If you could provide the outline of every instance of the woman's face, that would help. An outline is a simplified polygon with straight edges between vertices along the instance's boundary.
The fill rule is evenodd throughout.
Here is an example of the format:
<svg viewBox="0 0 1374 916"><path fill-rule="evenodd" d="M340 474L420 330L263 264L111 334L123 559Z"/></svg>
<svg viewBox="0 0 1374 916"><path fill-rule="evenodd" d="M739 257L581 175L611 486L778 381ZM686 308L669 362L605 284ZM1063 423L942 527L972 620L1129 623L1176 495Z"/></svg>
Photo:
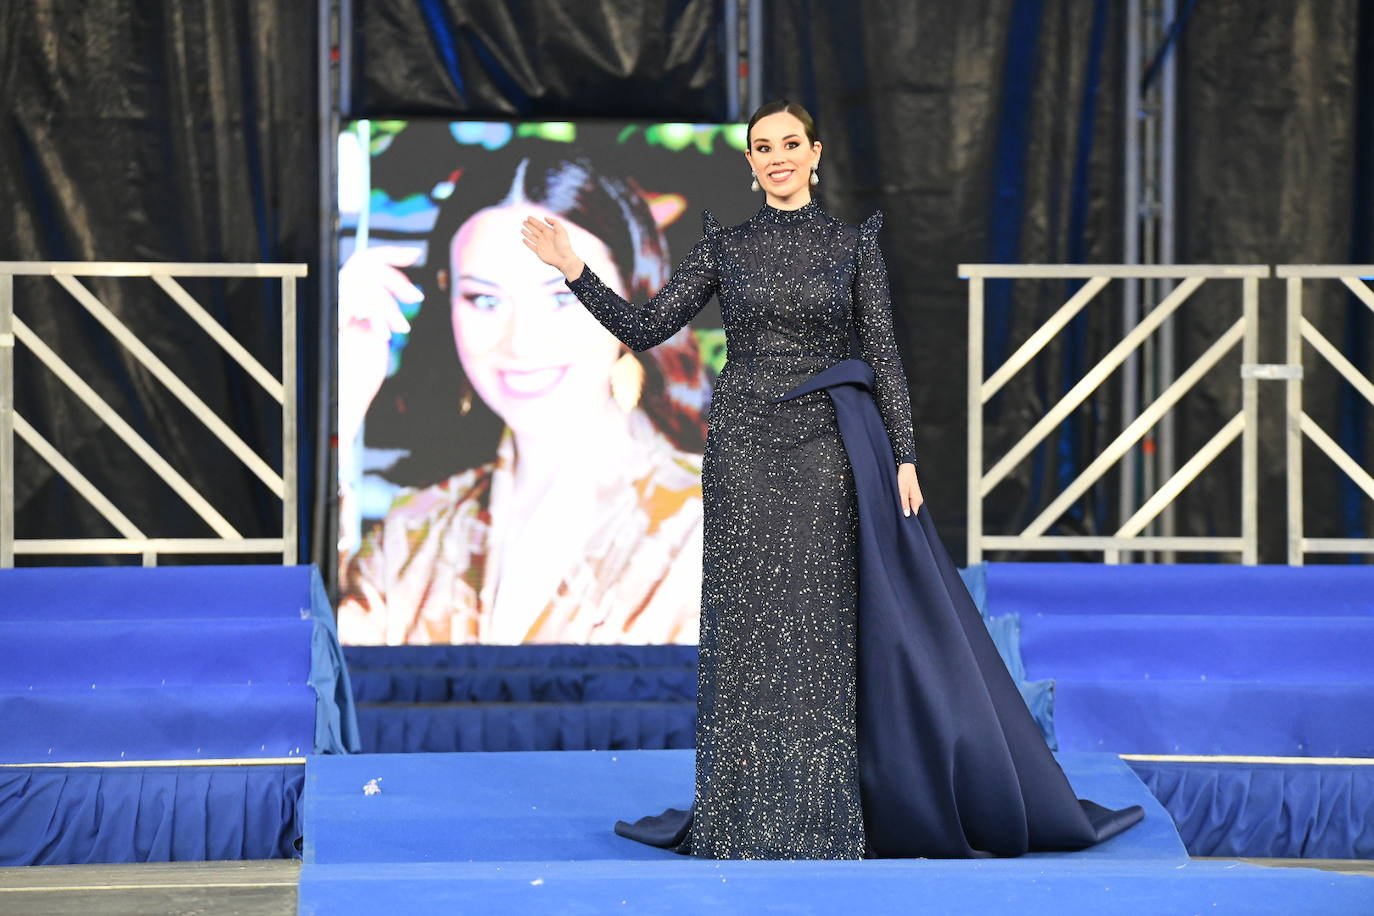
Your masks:
<svg viewBox="0 0 1374 916"><path fill-rule="evenodd" d="M819 163L821 145L818 140L813 144L808 142L804 125L796 116L784 111L766 116L758 120L750 133L750 147L745 155L760 185L773 198L785 199L804 189L808 191L811 169Z"/></svg>
<svg viewBox="0 0 1374 916"><path fill-rule="evenodd" d="M604 408L610 397L610 370L624 346L591 316L565 284L562 273L540 261L525 246L511 243L526 216L562 218L539 205L489 207L477 212L461 226L450 243L451 319L460 364L478 395L514 430L567 426L574 435L589 413ZM606 283L624 295L624 285L608 248L596 236L567 220L562 220L574 249Z"/></svg>

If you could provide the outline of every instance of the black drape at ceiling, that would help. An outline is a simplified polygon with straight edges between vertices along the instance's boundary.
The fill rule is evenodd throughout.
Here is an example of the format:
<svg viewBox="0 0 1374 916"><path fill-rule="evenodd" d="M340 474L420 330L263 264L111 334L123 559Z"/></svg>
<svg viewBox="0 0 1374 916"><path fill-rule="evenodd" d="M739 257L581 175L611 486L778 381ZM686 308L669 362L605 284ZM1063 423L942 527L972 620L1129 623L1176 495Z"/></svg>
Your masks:
<svg viewBox="0 0 1374 916"><path fill-rule="evenodd" d="M726 107L721 3L717 0L581 0L572 4L546 0L354 0L355 62L348 113L357 117L432 115L655 117L704 122L721 120Z"/></svg>
<svg viewBox="0 0 1374 916"><path fill-rule="evenodd" d="M315 4L263 0L205 0L195 3L112 0L75 4L53 0L0 4L0 196L7 216L0 224L0 260L307 262L315 268L319 233ZM280 505L268 490L52 280L18 279L15 285L16 312L246 537L279 535ZM15 408L149 536L209 537L210 529L21 345L16 356ZM280 410L148 280L88 280L84 283L270 464L280 461ZM115 533L52 469L21 443L17 447L17 531L20 537L105 536ZM272 372L280 372L280 322L275 281L183 282L184 286ZM302 494L312 490L313 395L316 275L301 285Z"/></svg>

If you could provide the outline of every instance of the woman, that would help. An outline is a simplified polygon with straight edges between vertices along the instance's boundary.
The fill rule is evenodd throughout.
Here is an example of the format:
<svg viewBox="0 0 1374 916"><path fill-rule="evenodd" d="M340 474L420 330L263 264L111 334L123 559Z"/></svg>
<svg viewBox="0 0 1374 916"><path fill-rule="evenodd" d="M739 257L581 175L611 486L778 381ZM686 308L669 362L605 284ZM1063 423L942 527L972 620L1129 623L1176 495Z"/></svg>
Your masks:
<svg viewBox="0 0 1374 916"><path fill-rule="evenodd" d="M598 253L575 250L575 230L557 219L524 221L523 243L554 268L592 314L629 346L641 350L667 337L719 293L727 338L727 361L712 397L703 470L705 524L695 790L693 806L616 827L625 836L703 857L766 859L1017 855L1030 849L1081 848L1121 831L1144 816L1139 806L1113 812L1074 796L1010 678L922 506L906 382L895 341L884 262L877 243L880 212L854 227L829 216L811 196L821 152L812 120L803 107L783 100L762 106L749 121L747 160L765 202L749 220L727 230L704 212L705 233L656 296L637 306L604 284Z"/></svg>
<svg viewBox="0 0 1374 916"><path fill-rule="evenodd" d="M599 253L606 275L627 296L658 288L667 274L666 243L647 202L625 181L598 172L587 158L544 145L484 155L464 168L439 212L429 245L430 287L444 294L425 300L411 330L396 304L423 296L398 269L415 260L415 251L384 245L357 253L341 271L341 385L340 434L342 467L366 413L369 445L407 444L411 455L390 473L409 483L345 563L338 624L343 642L358 644L489 643L691 643L697 641L701 546L700 454L707 387L694 335L685 329L651 354L635 355L590 317L558 279L530 274L524 254L505 240L531 214L562 217L587 226L578 243ZM410 330L400 369L379 397L393 333ZM454 474L465 454L495 456Z"/></svg>

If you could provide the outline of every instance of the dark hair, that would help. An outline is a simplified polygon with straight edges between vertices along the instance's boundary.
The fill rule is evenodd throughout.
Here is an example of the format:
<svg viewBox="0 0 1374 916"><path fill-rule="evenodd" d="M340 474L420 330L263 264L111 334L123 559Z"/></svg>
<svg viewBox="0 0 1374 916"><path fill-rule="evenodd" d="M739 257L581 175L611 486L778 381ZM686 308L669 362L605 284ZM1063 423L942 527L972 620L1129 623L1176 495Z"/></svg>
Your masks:
<svg viewBox="0 0 1374 916"><path fill-rule="evenodd" d="M384 384L367 415L367 442L370 447L405 448L411 453L381 473L392 483L426 487L491 456L505 424L470 386L458 357L451 324L450 292L439 283L439 272L449 269L449 249L453 236L475 212L515 197L535 203L591 232L607 246L626 284L626 298L641 302L661 289L671 272L666 240L634 180L601 172L583 152L546 141L517 142L503 149L478 153L453 174L453 192L442 203L429 236L425 267L408 271L426 295L401 354L397 372ZM646 368L640 404L656 427L679 449L702 451L710 386L695 335L685 327L659 346L635 355ZM457 401L465 388L472 391L470 411L460 416Z"/></svg>
<svg viewBox="0 0 1374 916"><path fill-rule="evenodd" d="M786 112L798 118L803 125L808 139L808 144L815 144L817 138L814 120L808 111L801 104L785 99L777 99L761 105L753 114L748 123L746 138L748 145L752 146L752 129L759 120L775 113Z"/></svg>

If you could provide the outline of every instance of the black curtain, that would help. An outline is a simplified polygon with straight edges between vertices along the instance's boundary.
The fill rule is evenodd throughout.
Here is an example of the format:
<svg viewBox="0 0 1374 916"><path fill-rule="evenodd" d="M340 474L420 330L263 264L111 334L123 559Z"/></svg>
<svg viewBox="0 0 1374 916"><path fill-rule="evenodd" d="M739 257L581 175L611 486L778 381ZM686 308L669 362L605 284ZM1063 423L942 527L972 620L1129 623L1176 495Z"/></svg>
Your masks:
<svg viewBox="0 0 1374 916"><path fill-rule="evenodd" d="M1232 2L1200 0L1184 37L1180 73L1182 104L1179 260L1198 263L1331 264L1374 262L1370 234L1371 118L1374 90L1370 80L1372 4L1365 0L1271 0ZM1366 469L1374 466L1374 410L1305 346L1304 410ZM1306 534L1310 537L1369 537L1374 505L1314 445L1305 445ZM1263 562L1285 562L1283 383L1261 382L1260 512ZM1374 371L1373 315L1335 281L1307 281L1304 311L1310 321L1367 375ZM1237 517L1238 458L1232 454L1228 463L1196 483L1185 506L1194 526ZM1237 381L1211 378L1179 422L1184 455L1191 453L1224 422ZM1284 363L1284 281L1261 282L1261 362ZM1184 358L1192 358L1231 321L1220 307L1212 313L1192 312L1184 338ZM1327 556L1313 561L1364 559Z"/></svg>
<svg viewBox="0 0 1374 916"><path fill-rule="evenodd" d="M1124 25L1119 3L996 0L970 4L860 2L841 9L820 0L772 0L765 61L766 95L798 99L817 117L831 208L855 220L880 207L887 217L882 241L889 268L915 415L923 494L938 515L948 548L962 559L966 546L968 285L957 276L959 263L1119 262L1121 258L1121 111ZM1118 295L1106 291L1046 352L987 405L984 466L1002 455L1111 346L1120 331ZM1119 426L1119 400L1106 389L1090 398L992 493L983 517L986 532L1020 531L1109 440ZM1075 284L987 281L984 365L997 366L1073 292ZM1097 533L1110 506L1101 496L1075 507L1051 533Z"/></svg>
<svg viewBox="0 0 1374 916"><path fill-rule="evenodd" d="M828 199L854 220L881 206L888 215L884 236L913 393L924 492L939 515L949 547L962 555L965 545L967 289L955 276L959 262L1119 262L1122 258L1123 176L1122 80L1144 74L1124 74L1124 6L1104 0L990 0L972 4L859 2L838 6L816 0L769 0L764 95L797 98L818 118ZM1371 6L1357 0L1198 0L1176 51L1180 56L1179 263L1371 263ZM985 463L1000 457L1121 335L1117 283L988 406ZM1017 533L1122 429L1118 393L1113 384L1088 400L991 495L983 521L988 532ZM985 365L998 365L1077 285L988 283ZM1308 522L1315 536L1367 536L1374 516L1367 499L1308 447ZM1239 446L1235 446L1185 493L1178 512L1179 535L1239 533ZM1309 373L1308 410L1364 467L1374 466L1374 412L1329 371ZM1284 562L1282 389L1264 383L1260 495L1263 562ZM1180 463L1230 419L1240 401L1238 353L1183 403L1178 422ZM1330 283L1308 290L1313 321L1367 373L1374 364L1369 311ZM1239 315L1239 284L1211 288L1179 324L1177 361L1184 368ZM1118 524L1115 471L1048 532L1110 534ZM1282 362L1282 283L1262 283L1262 362Z"/></svg>
<svg viewBox="0 0 1374 916"><path fill-rule="evenodd" d="M0 224L0 260L305 262L317 266L319 222L315 4L250 0L205 0L194 4L140 0L30 0L0 5L0 196L7 216ZM245 537L271 537L281 533L280 506L264 485L51 279L19 279L15 286L16 312ZM44 367L21 346L16 357L15 409L150 536L202 537L211 530ZM88 280L84 283L256 451L273 464L280 460L280 410L148 280ZM22 442L17 447L17 533L25 538L111 535L113 529ZM281 371L276 282L245 280L182 284L272 372ZM301 311L302 494L312 492L314 392L317 274L298 288ZM21 558L20 563L75 562L70 558Z"/></svg>
<svg viewBox="0 0 1374 916"><path fill-rule="evenodd" d="M349 113L358 117L417 115L660 118L706 122L723 120L726 104L722 4L717 0L582 0L571 4L548 0L354 0L355 63Z"/></svg>
<svg viewBox="0 0 1374 916"><path fill-rule="evenodd" d="M976 3L772 0L764 4L764 97L795 97L815 113L824 147L820 192L831 212L856 221L879 207L917 421L923 485L952 550L963 554L968 287L955 275L958 262L1116 262L1121 259L1122 79L1125 36L1122 5L1105 0L986 0ZM0 229L0 259L318 261L315 5L221 0L200 3L36 0L0 7L0 82L7 128L0 140L0 186L13 215ZM1180 43L1180 262L1371 262L1373 31L1369 0L1197 0ZM350 114L725 119L723 4L709 0L577 4L575 20L556 0L355 0ZM19 312L246 534L272 534L278 522L265 490L48 280L18 283ZM139 497L126 512L158 533L203 534L205 529L31 359L20 360L18 409L100 485L117 483ZM249 442L269 456L276 440L276 412L195 332L148 309L147 294L113 282L90 286L212 404L255 431ZM1105 294L1034 368L989 404L988 457L998 456L1120 336L1117 293ZM1092 398L994 493L985 518L988 530L1016 531L1121 428L1116 396L1105 392ZM19 528L26 537L108 530L60 480L20 446ZM1073 285L988 285L987 364L998 362L1073 291ZM193 286L193 292L275 369L275 311L261 282ZM1308 410L1362 465L1374 465L1373 413L1332 375L1312 372ZM1369 535L1370 504L1309 449L1309 519L1318 534ZM1347 294L1311 286L1312 320L1366 372L1374 363L1370 314ZM1195 484L1180 508L1180 534L1222 533L1237 516L1233 455ZM1186 399L1179 422L1182 459L1231 416L1239 379L1231 372ZM1261 499L1265 562L1282 562L1281 456L1265 451ZM1097 533L1115 529L1114 476L1053 529ZM1219 306L1180 323L1178 360L1184 366L1225 325ZM1281 283L1263 283L1264 361L1280 361ZM311 379L319 320L310 309L319 272L302 288L302 379ZM1263 388L1264 433L1278 448L1279 387ZM314 402L306 400L301 468L311 469Z"/></svg>

